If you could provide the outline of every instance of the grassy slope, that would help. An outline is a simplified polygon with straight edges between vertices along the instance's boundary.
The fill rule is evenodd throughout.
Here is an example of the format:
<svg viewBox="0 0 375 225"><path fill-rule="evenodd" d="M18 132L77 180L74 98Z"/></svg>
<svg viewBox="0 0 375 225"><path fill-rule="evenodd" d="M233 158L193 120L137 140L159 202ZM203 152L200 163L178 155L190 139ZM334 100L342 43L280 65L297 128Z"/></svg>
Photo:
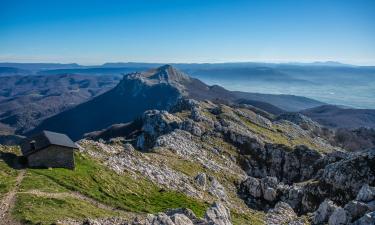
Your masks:
<svg viewBox="0 0 375 225"><path fill-rule="evenodd" d="M50 193L69 193L72 191L77 191L108 205L132 212L145 212L154 213L164 211L169 208L173 208L184 207L192 209L198 216L202 217L208 205L195 199L188 197L181 193L170 191L164 191L146 180L136 179L126 174L120 176L100 164L94 160L85 155L78 153L76 156L76 170L74 171L63 169L28 169L24 179L21 184L14 209L13 214L17 219L27 224L51 224L57 221L69 218L73 219L96 218L100 218L120 215L116 212L98 208L87 201L71 197L60 197L42 196L34 195L31 191L36 191ZM17 170L11 168L4 162L0 160L1 176L1 192L6 194L12 186L18 173ZM237 225L245 224L250 221L254 224L262 224L261 215L243 214L239 214L233 211L232 215L233 223ZM194 164L185 160L175 162L177 167L188 174L192 175L201 170ZM18 154L18 148L7 148L3 147L0 152L10 152Z"/></svg>
<svg viewBox="0 0 375 225"><path fill-rule="evenodd" d="M14 169L7 164L9 163L13 164L16 159L16 154L19 154L19 150L17 148L11 147L5 147L0 145L0 199L14 186L18 172L16 169ZM8 162L6 162L2 159L4 158L8 159L6 161Z"/></svg>
<svg viewBox="0 0 375 225"><path fill-rule="evenodd" d="M41 170L31 170L37 174L44 175L58 184L70 190L77 191L97 200L112 206L131 211L138 212L144 212L153 213L163 211L169 208L187 207L191 209L199 215L203 215L206 205L198 202L193 199L186 197L184 194L170 191L164 191L148 181L139 178L135 179L127 174L119 175L86 156L78 153L76 156L76 167L75 171L63 169Z"/></svg>
<svg viewBox="0 0 375 225"><path fill-rule="evenodd" d="M68 218L73 219L77 219L105 217L118 216L115 212L98 208L88 202L74 198L70 197L60 198L55 198L36 196L32 194L18 194L16 203L15 207L13 211L13 215L19 220L26 224L38 224L42 225L46 224L53 224L60 220L66 219Z"/></svg>
<svg viewBox="0 0 375 225"><path fill-rule="evenodd" d="M189 197L181 193L163 190L148 181L138 178L136 179L127 174L119 175L103 166L96 161L80 153L76 153L76 169L73 171L65 169L29 169L25 178L20 187L20 192L28 192L36 190L51 193L58 193L76 191L115 208L123 209L123 210L136 213L154 213L164 211L170 208L176 208L183 207L192 209L199 216L203 216L208 204ZM20 220L29 222L31 224L49 224L58 220L69 218L77 219L113 216L114 212L106 210L94 208L86 201L68 197L64 198L39 197L26 193L20 193L18 197L15 209L13 214Z"/></svg>

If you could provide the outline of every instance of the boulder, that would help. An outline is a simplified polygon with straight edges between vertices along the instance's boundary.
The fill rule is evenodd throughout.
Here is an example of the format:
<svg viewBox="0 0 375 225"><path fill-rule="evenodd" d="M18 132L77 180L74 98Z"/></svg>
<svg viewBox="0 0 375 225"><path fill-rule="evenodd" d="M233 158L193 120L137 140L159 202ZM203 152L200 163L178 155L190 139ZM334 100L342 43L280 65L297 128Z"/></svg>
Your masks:
<svg viewBox="0 0 375 225"><path fill-rule="evenodd" d="M354 225L375 225L375 211L368 213L364 215L364 216L357 220L353 223L351 224Z"/></svg>
<svg viewBox="0 0 375 225"><path fill-rule="evenodd" d="M341 202L347 202L353 199L359 192L363 185L368 184L375 184L375 149L371 150L355 153L354 153L349 157L343 160L327 165L324 170L320 178L320 182L324 185L325 189L331 193L335 194L335 200ZM366 185L364 189L359 196L359 199L367 200L373 198L373 193ZM344 193L340 195L336 195L337 192Z"/></svg>
<svg viewBox="0 0 375 225"><path fill-rule="evenodd" d="M222 200L227 200L227 195L225 189L215 177L209 177L209 181L211 182L209 189L208 187L208 192L214 196L217 197Z"/></svg>
<svg viewBox="0 0 375 225"><path fill-rule="evenodd" d="M277 178L273 177L266 177L261 180L261 185L262 189L263 197L266 201L272 202L276 200L277 196L277 185L278 183Z"/></svg>
<svg viewBox="0 0 375 225"><path fill-rule="evenodd" d="M358 193L355 200L365 202L369 202L373 200L375 200L375 187L371 187L367 184L364 184Z"/></svg>
<svg viewBox="0 0 375 225"><path fill-rule="evenodd" d="M241 184L242 188L242 192L250 194L252 197L257 198L263 197L262 196L262 189L261 184L259 180L259 179L253 177L249 177Z"/></svg>
<svg viewBox="0 0 375 225"><path fill-rule="evenodd" d="M229 209L225 207L222 203L216 202L206 211L205 218L205 219L209 224L220 225L232 225L231 221L231 217Z"/></svg>
<svg viewBox="0 0 375 225"><path fill-rule="evenodd" d="M294 185L286 189L289 191L282 197L282 200L289 204L296 212L300 212L302 211L301 207L302 203L302 200L304 193L303 187L295 185ZM280 192L280 186L282 185L278 185L278 189Z"/></svg>
<svg viewBox="0 0 375 225"><path fill-rule="evenodd" d="M320 205L318 209L314 212L312 220L312 224L316 224L317 225L321 224L325 224L333 213L337 207L331 200L327 199L320 204Z"/></svg>
<svg viewBox="0 0 375 225"><path fill-rule="evenodd" d="M340 207L337 207L333 212L331 216L329 217L328 224L331 225L345 225L350 223L351 219L351 218L348 212L344 209Z"/></svg>
<svg viewBox="0 0 375 225"><path fill-rule="evenodd" d="M200 173L195 177L194 181L195 179L195 182L198 186L202 188L202 190L206 190L207 181L207 177L205 173Z"/></svg>
<svg viewBox="0 0 375 225"><path fill-rule="evenodd" d="M275 201L277 197L277 193L276 190L270 187L266 187L263 191L264 199L270 202Z"/></svg>
<svg viewBox="0 0 375 225"><path fill-rule="evenodd" d="M171 215L171 220L173 221L175 225L194 225L193 223L186 215L177 213L172 216Z"/></svg>
<svg viewBox="0 0 375 225"><path fill-rule="evenodd" d="M143 150L146 150L153 147L155 142L156 138L164 134L166 134L174 130L179 128L182 122L180 118L175 116L171 114L166 111L153 110L149 110L143 113L142 120L143 124L142 129L142 133L137 139L137 147Z"/></svg>
<svg viewBox="0 0 375 225"><path fill-rule="evenodd" d="M197 123L190 119L185 119L187 120L184 120L181 126L181 129L184 130L185 130L196 136L201 136L203 133L203 128Z"/></svg>
<svg viewBox="0 0 375 225"><path fill-rule="evenodd" d="M370 211L370 206L365 203L357 201L351 201L347 204L346 204L344 208L349 214L353 221L354 220L355 220L362 216L369 211Z"/></svg>
<svg viewBox="0 0 375 225"><path fill-rule="evenodd" d="M164 213L160 213L156 215L149 215L146 220L145 225L175 225L175 224L169 216Z"/></svg>
<svg viewBox="0 0 375 225"><path fill-rule="evenodd" d="M267 225L274 225L287 224L296 220L297 219L297 215L296 214L293 210L287 203L281 201L277 203L273 209L269 210L269 211L266 215L266 221L265 221Z"/></svg>

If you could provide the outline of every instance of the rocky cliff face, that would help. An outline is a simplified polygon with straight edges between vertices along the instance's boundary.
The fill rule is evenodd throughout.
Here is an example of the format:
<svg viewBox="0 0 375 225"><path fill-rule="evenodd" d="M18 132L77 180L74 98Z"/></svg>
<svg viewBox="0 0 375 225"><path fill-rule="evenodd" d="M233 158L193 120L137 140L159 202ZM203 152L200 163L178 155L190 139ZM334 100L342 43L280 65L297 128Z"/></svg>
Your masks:
<svg viewBox="0 0 375 225"><path fill-rule="evenodd" d="M315 130L319 125L308 120L303 121L304 127L298 126L305 117L285 117L271 120L256 113L245 106L232 106L181 98L169 111L157 110L146 111L141 118L141 126L136 136L132 135L117 137L107 140L107 144L86 140L80 142L84 150L96 157L105 161L108 166L119 172L129 171L136 174L140 173L157 184L171 189L178 190L190 196L208 201L216 200L221 202L228 208L241 211L258 210L265 213L264 220L265 224L304 224L307 220L317 224L329 222L331 224L361 224L372 220L372 188L375 184L374 155L375 150L369 150L357 153L348 153L339 148L332 146L325 140L316 135ZM93 147L102 149L104 153L87 150ZM161 216L167 221L168 213Z"/></svg>

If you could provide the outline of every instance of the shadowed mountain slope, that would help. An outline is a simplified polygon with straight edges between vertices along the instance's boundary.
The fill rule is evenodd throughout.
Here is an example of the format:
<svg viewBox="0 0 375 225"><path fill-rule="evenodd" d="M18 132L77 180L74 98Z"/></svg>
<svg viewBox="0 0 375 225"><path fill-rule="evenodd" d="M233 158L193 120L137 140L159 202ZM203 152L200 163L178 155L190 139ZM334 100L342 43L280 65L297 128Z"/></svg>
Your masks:
<svg viewBox="0 0 375 225"><path fill-rule="evenodd" d="M312 99L300 96L288 95L283 95L265 94L255 93L243 92L235 91L234 94L239 98L256 101L266 102L279 108L285 111L298 111L306 109L320 106L325 104L325 103Z"/></svg>
<svg viewBox="0 0 375 225"><path fill-rule="evenodd" d="M369 109L364 109L342 108L337 106L331 105L325 105L323 106L317 107L309 109L302 111L303 114L309 117L323 125L333 128L358 128L360 127L375 128L375 110Z"/></svg>
<svg viewBox="0 0 375 225"><path fill-rule="evenodd" d="M150 71L143 73L133 73L126 75L120 83L113 89L97 97L74 108L61 113L42 122L34 131L38 131L46 129L65 133L75 140L79 139L83 134L87 132L104 128L116 123L129 122L146 110L151 109L167 109L174 104L181 95L181 87L176 81L180 78L171 73L170 75L164 68L160 68L156 71Z"/></svg>
<svg viewBox="0 0 375 225"><path fill-rule="evenodd" d="M92 76L82 75L62 74L51 76L12 76L0 77L0 130L3 132L21 134L32 129L42 121L47 118L88 100L101 94L113 88L119 81L121 77L111 76Z"/></svg>

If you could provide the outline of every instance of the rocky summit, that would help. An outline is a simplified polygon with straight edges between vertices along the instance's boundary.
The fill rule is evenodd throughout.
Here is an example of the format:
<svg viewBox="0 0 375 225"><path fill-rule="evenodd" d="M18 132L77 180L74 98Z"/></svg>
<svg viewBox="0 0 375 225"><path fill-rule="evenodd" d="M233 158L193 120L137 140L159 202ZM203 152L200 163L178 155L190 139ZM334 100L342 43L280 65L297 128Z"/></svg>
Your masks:
<svg viewBox="0 0 375 225"><path fill-rule="evenodd" d="M47 169L23 167L18 147L1 146L0 177L7 182L0 184L0 197L4 197L0 209L0 220L30 224L77 224L188 225L215 225L278 224L300 225L304 224L355 225L375 224L375 149L362 149L358 151L347 151L330 140L329 130L304 115L297 113L284 113L277 116L245 103L238 104L234 102L204 97L207 93L224 93L222 89L206 86L192 91L191 87L201 83L168 65L145 72L129 74L113 89L94 99L66 112L65 117L52 117L50 122L68 122L64 118L73 119L82 113L86 113L77 126L85 125L85 129L79 129L75 135L92 130L76 142L78 149L75 153L75 170L56 168ZM114 124L130 110L137 116L124 123ZM100 125L108 128L95 130Z"/></svg>

